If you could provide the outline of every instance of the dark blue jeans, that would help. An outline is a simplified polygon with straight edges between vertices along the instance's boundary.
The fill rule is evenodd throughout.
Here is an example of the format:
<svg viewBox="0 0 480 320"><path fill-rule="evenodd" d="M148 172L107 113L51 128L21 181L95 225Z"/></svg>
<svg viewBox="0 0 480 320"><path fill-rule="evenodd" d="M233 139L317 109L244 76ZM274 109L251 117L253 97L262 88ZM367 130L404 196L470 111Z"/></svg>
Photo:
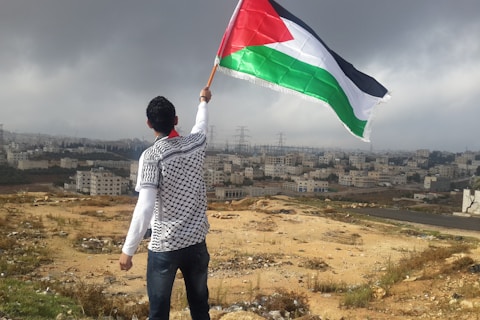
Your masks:
<svg viewBox="0 0 480 320"><path fill-rule="evenodd" d="M207 284L208 266L210 258L205 241L186 248L174 251L166 252L153 252L149 250L148 254L147 273L147 289L150 307L149 320L168 320L169 318L172 289L177 270L180 269L183 274L190 311L192 320L210 320L208 298L209 297Z"/></svg>

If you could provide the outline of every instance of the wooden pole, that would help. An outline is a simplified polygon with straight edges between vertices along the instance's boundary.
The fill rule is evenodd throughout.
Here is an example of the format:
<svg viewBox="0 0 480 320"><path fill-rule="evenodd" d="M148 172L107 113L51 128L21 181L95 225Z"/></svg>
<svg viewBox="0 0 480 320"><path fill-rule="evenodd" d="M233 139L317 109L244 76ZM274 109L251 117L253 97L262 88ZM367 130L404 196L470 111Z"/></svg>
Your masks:
<svg viewBox="0 0 480 320"><path fill-rule="evenodd" d="M218 64L215 64L212 69L206 86L209 87L210 87L214 77Z"/></svg>

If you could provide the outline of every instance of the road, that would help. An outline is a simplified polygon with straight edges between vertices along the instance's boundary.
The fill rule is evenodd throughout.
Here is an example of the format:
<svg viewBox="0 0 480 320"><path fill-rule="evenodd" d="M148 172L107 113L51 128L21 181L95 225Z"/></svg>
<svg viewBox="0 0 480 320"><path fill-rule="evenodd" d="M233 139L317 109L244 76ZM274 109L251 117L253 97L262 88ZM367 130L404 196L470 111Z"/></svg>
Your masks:
<svg viewBox="0 0 480 320"><path fill-rule="evenodd" d="M465 217L449 215L443 215L428 213L412 211L390 209L378 208L359 208L351 210L354 212L360 214L408 222L429 225L437 226L456 229L476 231L480 231L480 217Z"/></svg>

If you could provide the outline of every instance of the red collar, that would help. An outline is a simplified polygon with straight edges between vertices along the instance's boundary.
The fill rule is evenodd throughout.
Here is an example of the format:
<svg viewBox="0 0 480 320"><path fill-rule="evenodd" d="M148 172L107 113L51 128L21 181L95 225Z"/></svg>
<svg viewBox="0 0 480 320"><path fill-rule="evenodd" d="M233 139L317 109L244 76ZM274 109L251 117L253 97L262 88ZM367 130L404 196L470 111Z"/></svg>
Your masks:
<svg viewBox="0 0 480 320"><path fill-rule="evenodd" d="M178 132L174 129L173 128L168 136L168 138L173 138L179 136Z"/></svg>

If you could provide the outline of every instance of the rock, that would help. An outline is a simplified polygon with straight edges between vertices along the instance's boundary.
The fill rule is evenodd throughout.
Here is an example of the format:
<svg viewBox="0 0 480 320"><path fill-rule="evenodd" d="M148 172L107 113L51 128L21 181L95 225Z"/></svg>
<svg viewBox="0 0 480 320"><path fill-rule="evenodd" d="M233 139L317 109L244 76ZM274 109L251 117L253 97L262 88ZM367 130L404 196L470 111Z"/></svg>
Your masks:
<svg viewBox="0 0 480 320"><path fill-rule="evenodd" d="M462 300L460 303L461 308L466 309L473 309L474 305L473 307L473 302L466 300Z"/></svg>
<svg viewBox="0 0 480 320"><path fill-rule="evenodd" d="M374 295L375 299L380 300L386 295L386 290L383 288L379 287L375 287L373 293L373 297Z"/></svg>
<svg viewBox="0 0 480 320"><path fill-rule="evenodd" d="M473 265L469 267L469 271L472 273L476 273L480 272L480 264L477 264Z"/></svg>

